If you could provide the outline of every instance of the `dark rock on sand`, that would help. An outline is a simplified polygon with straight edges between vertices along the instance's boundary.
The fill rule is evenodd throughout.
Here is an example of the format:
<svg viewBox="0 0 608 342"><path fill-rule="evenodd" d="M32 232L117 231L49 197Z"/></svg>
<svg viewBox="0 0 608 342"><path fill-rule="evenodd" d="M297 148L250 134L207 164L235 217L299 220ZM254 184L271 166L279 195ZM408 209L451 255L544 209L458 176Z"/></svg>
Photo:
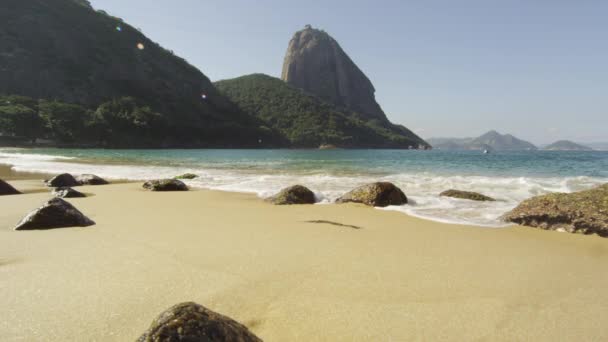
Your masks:
<svg viewBox="0 0 608 342"><path fill-rule="evenodd" d="M65 173L56 176L46 181L46 185L50 187L68 187L79 186L80 184L71 174Z"/></svg>
<svg viewBox="0 0 608 342"><path fill-rule="evenodd" d="M348 203L346 202L362 203L370 206L381 207L385 207L391 205L400 205L407 204L408 200L405 194L395 185L389 182L378 182L365 185L357 188L340 197L336 202L339 203Z"/></svg>
<svg viewBox="0 0 608 342"><path fill-rule="evenodd" d="M185 174L180 175L173 178L178 180L181 179L185 179L189 180L194 179L198 177L196 174L189 173L185 173Z"/></svg>
<svg viewBox="0 0 608 342"><path fill-rule="evenodd" d="M465 199L477 201L495 201L495 199L476 192L463 191L459 190L450 189L441 193L440 196L456 198L461 199Z"/></svg>
<svg viewBox="0 0 608 342"><path fill-rule="evenodd" d="M37 209L28 214L25 218L20 221L14 229L17 230L38 230L58 228L69 227L84 227L96 224L69 203L62 199L58 198L53 198Z"/></svg>
<svg viewBox="0 0 608 342"><path fill-rule="evenodd" d="M22 194L12 186L4 181L2 180L0 180L0 196L5 195L11 195Z"/></svg>
<svg viewBox="0 0 608 342"><path fill-rule="evenodd" d="M567 194L563 193L556 193L534 197L523 202L517 207L502 217L505 221L542 229L585 234L596 234L603 237L608 237L608 184L589 190Z"/></svg>
<svg viewBox="0 0 608 342"><path fill-rule="evenodd" d="M163 179L161 180L154 180L148 181L143 184L143 188L148 190L155 191L185 191L189 190L187 186L182 182L178 180L174 179Z"/></svg>
<svg viewBox="0 0 608 342"><path fill-rule="evenodd" d="M61 188L56 188L52 193L55 197L60 198L81 198L86 197L86 195L69 187L59 187Z"/></svg>
<svg viewBox="0 0 608 342"><path fill-rule="evenodd" d="M98 176L91 174L82 174L84 175L77 176L76 179L79 183L81 185L105 185L109 184L109 182Z"/></svg>
<svg viewBox="0 0 608 342"><path fill-rule="evenodd" d="M224 342L261 342L262 340L249 331L247 327L227 317L212 311L198 304L190 302L175 305L162 313L153 321L150 327L137 341L140 342L170 342L185 341Z"/></svg>
<svg viewBox="0 0 608 342"><path fill-rule="evenodd" d="M282 205L305 204L315 204L315 196L313 192L309 189L301 185L295 185L290 187L289 187L282 190L277 194L268 199L268 201L276 205Z"/></svg>

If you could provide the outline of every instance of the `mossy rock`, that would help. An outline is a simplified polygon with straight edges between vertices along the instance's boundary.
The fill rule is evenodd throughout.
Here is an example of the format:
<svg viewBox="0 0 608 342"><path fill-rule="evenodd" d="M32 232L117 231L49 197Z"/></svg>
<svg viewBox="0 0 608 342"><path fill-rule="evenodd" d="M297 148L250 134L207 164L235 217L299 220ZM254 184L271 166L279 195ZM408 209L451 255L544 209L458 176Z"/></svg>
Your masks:
<svg viewBox="0 0 608 342"><path fill-rule="evenodd" d="M277 194L268 199L268 201L276 205L283 205L306 204L313 204L316 202L314 193L311 190L304 186L300 185L296 185L283 189Z"/></svg>
<svg viewBox="0 0 608 342"><path fill-rule="evenodd" d="M182 182L178 180L172 179L163 179L159 180L154 180L148 181L143 184L143 188L147 190L154 191L189 191L188 187Z"/></svg>
<svg viewBox="0 0 608 342"><path fill-rule="evenodd" d="M389 182L376 182L359 187L349 192L338 199L335 203L349 203L347 202L361 203L369 206L380 207L384 207L392 205L401 205L409 203L407 197L400 188Z"/></svg>
<svg viewBox="0 0 608 342"><path fill-rule="evenodd" d="M152 323L150 327L136 342L167 342L190 341L221 342L261 342L262 340L256 336L243 325L228 317L212 311L198 304L191 302L187 302L173 306L159 315Z"/></svg>
<svg viewBox="0 0 608 342"><path fill-rule="evenodd" d="M514 209L502 217L505 221L542 229L584 234L596 234L603 237L608 237L608 183L599 187L589 190L572 193L556 193L534 197L524 201Z"/></svg>
<svg viewBox="0 0 608 342"><path fill-rule="evenodd" d="M14 187L2 180L0 180L0 196L5 195L12 195L21 194L21 192L20 192L14 188Z"/></svg>
<svg viewBox="0 0 608 342"><path fill-rule="evenodd" d="M451 189L441 193L440 196L445 197L450 197L454 198L471 200L476 201L495 201L495 199L485 195L476 192L464 191Z"/></svg>
<svg viewBox="0 0 608 342"><path fill-rule="evenodd" d="M198 176L198 175L190 173L187 173L174 177L174 179L178 180L182 179L191 180L199 177Z"/></svg>

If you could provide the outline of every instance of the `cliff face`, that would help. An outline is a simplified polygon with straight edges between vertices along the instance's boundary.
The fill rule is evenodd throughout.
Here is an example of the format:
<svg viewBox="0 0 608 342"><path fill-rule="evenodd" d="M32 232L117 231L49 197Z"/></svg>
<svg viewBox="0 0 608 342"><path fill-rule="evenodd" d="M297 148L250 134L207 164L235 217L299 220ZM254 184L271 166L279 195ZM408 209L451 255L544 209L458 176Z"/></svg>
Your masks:
<svg viewBox="0 0 608 342"><path fill-rule="evenodd" d="M360 113L371 119L387 120L385 115L375 99L375 89L371 82L343 50L333 38L323 31L307 26L304 30L298 31L290 41L284 61L282 72L282 79L291 85L305 90L331 103Z"/></svg>
<svg viewBox="0 0 608 342"><path fill-rule="evenodd" d="M92 109L101 103L117 97L131 96L165 116L168 123L164 137L159 137L159 145L176 146L258 147L260 140L270 143L275 139L260 130L260 121L245 114L218 92L206 76L185 61L157 44L119 18L113 17L102 11L95 11L86 0L1 0L0 5L0 93L24 95L38 99L56 99L64 102L80 104Z"/></svg>

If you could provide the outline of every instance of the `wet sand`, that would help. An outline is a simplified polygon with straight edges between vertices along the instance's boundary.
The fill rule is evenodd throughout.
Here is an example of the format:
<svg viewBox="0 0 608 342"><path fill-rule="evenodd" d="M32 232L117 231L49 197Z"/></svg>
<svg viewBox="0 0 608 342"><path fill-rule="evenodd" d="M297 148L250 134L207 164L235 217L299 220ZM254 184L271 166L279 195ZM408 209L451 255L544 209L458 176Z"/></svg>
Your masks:
<svg viewBox="0 0 608 342"><path fill-rule="evenodd" d="M251 195L202 190L179 193L152 193L141 190L141 182L77 188L92 196L69 201L98 224L90 227L35 231L12 231L12 227L29 211L51 198L48 190L42 187L41 176L0 174L18 189L28 191L23 195L0 197L0 287L4 292L0 299L0 335L4 341L134 341L161 311L181 301L194 301L242 322L265 341L399 341L456 340L528 341L608 340L608 271L608 239L516 227L498 229L442 224L356 205L273 206Z"/></svg>

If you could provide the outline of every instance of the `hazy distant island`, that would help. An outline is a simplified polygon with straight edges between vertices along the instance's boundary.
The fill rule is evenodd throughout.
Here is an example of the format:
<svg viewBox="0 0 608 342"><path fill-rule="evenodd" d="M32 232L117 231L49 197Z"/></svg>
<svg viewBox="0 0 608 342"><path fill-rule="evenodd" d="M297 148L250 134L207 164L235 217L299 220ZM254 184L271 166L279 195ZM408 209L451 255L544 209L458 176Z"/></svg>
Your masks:
<svg viewBox="0 0 608 342"><path fill-rule="evenodd" d="M538 148L533 144L527 141L519 139L510 134L501 134L494 130L492 130L476 138L430 138L426 140L435 148L443 150L477 150L500 151L531 150L537 150Z"/></svg>
<svg viewBox="0 0 608 342"><path fill-rule="evenodd" d="M578 144L574 142L566 140L560 140L548 145L543 147L543 150L564 151L591 151L594 150L590 147L584 145Z"/></svg>
<svg viewBox="0 0 608 342"><path fill-rule="evenodd" d="M279 148L300 147L315 148L324 145L351 148L430 148L429 144L405 127L391 123L375 100L375 89L369 80L340 47L338 43L326 33L308 26L295 34L288 47L281 80L255 75L217 83L220 90L200 71L178 56L160 46L121 19L93 9L87 1L61 0L32 0L28 1L11 1L12 5L2 9L0 16L4 29L0 31L0 96L0 143L6 145L35 142L66 146L117 147L162 147Z"/></svg>

